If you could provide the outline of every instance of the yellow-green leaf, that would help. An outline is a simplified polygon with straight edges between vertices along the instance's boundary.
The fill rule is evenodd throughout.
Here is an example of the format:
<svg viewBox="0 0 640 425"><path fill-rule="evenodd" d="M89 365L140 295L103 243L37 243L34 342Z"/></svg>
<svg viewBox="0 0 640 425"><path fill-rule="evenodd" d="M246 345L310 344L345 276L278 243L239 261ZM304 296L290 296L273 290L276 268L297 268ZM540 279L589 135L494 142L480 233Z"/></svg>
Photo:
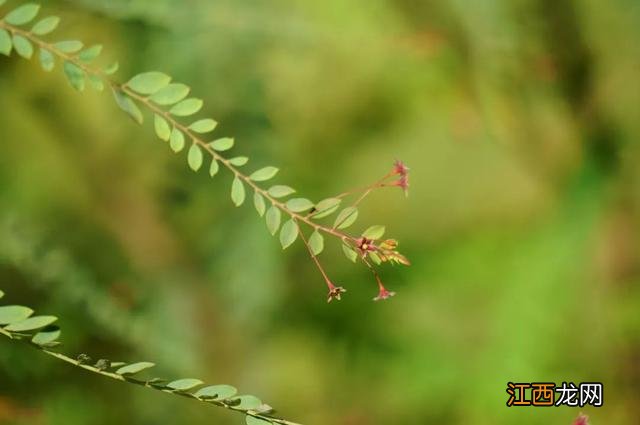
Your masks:
<svg viewBox="0 0 640 425"><path fill-rule="evenodd" d="M198 379L188 378L184 378L186 379L181 379L170 382L166 386L171 389L175 391L186 391L192 389L197 386L202 384L204 382Z"/></svg>
<svg viewBox="0 0 640 425"><path fill-rule="evenodd" d="M2 29L0 29L0 53L9 56L13 47L13 46L10 35L9 34L6 30Z"/></svg>
<svg viewBox="0 0 640 425"><path fill-rule="evenodd" d="M172 83L163 88L151 96L151 100L156 104L164 106L168 105L172 105L182 100L187 97L190 91L189 87L183 84L179 83Z"/></svg>
<svg viewBox="0 0 640 425"><path fill-rule="evenodd" d="M266 216L266 221L267 227L269 231L274 236L278 230L280 226L281 218L281 213L280 209L275 206L271 206L267 211Z"/></svg>
<svg viewBox="0 0 640 425"><path fill-rule="evenodd" d="M199 389L194 395L199 398L217 400L224 400L229 398L237 394L237 390L235 387L227 385L212 385Z"/></svg>
<svg viewBox="0 0 640 425"><path fill-rule="evenodd" d="M170 146L173 151L177 153L181 151L184 148L185 142L184 134L178 129L174 127L171 133L170 138Z"/></svg>
<svg viewBox="0 0 640 425"><path fill-rule="evenodd" d="M154 125L155 131L157 135L161 140L165 141L169 141L171 134L171 129L169 125L166 120L162 117L160 115L156 114L154 118Z"/></svg>
<svg viewBox="0 0 640 425"><path fill-rule="evenodd" d="M350 247L344 244L342 246L345 256L350 260L355 263L357 259L358 255L357 252Z"/></svg>
<svg viewBox="0 0 640 425"><path fill-rule="evenodd" d="M83 70L79 67L73 63L69 61L65 61L63 67L66 76L69 82L76 90L83 91L85 87L85 74Z"/></svg>
<svg viewBox="0 0 640 425"><path fill-rule="evenodd" d="M49 325L58 319L54 316L34 316L18 322L15 322L4 328L12 332L24 332L38 329L43 328Z"/></svg>
<svg viewBox="0 0 640 425"><path fill-rule="evenodd" d="M55 60L53 55L50 51L41 48L40 51L39 57L42 68L47 72L49 72L53 70L55 66Z"/></svg>
<svg viewBox="0 0 640 425"><path fill-rule="evenodd" d="M113 93L117 103L120 108L124 111L135 121L139 124L142 124L143 120L143 116L140 110L133 100L123 92L117 89L113 89Z"/></svg>
<svg viewBox="0 0 640 425"><path fill-rule="evenodd" d="M307 199L303 198L293 198L286 202L286 206L290 211L295 212L301 212L306 211L314 207L314 203Z"/></svg>
<svg viewBox="0 0 640 425"><path fill-rule="evenodd" d="M150 362L139 362L124 366L119 368L115 373L121 375L130 375L135 374L147 369L151 368L155 366L155 364Z"/></svg>
<svg viewBox="0 0 640 425"><path fill-rule="evenodd" d="M266 209L266 205L263 197L260 193L256 191L254 194L254 205L259 215L262 216L264 215Z"/></svg>
<svg viewBox="0 0 640 425"><path fill-rule="evenodd" d="M279 169L275 167L269 166L256 171L250 175L250 179L254 181L265 181L270 179L274 177L278 173Z"/></svg>
<svg viewBox="0 0 640 425"><path fill-rule="evenodd" d="M245 199L245 188L242 182L238 176L236 176L233 181L232 185L231 196L233 202L236 207L242 205Z"/></svg>
<svg viewBox="0 0 640 425"><path fill-rule="evenodd" d="M54 44L55 48L65 53L74 53L80 51L84 46L82 42L77 40L68 40L64 41L58 42Z"/></svg>
<svg viewBox="0 0 640 425"><path fill-rule="evenodd" d="M215 158L213 159L212 160L210 165L209 172L210 176L213 177L218 173L219 169L219 165Z"/></svg>
<svg viewBox="0 0 640 425"><path fill-rule="evenodd" d="M232 148L234 144L234 139L232 138L221 138L210 143L211 148L217 151L224 151L228 150Z"/></svg>
<svg viewBox="0 0 640 425"><path fill-rule="evenodd" d="M384 234L386 229L385 226L381 225L375 225L370 227L361 235L364 237L368 239L375 240L382 238Z"/></svg>
<svg viewBox="0 0 640 425"><path fill-rule="evenodd" d="M329 198L324 200L323 200L316 204L315 208L315 212L313 213L312 217L316 219L322 218L332 214L337 210L342 200L338 198Z"/></svg>
<svg viewBox="0 0 640 425"><path fill-rule="evenodd" d="M139 74L133 77L127 84L128 87L137 92L144 95L152 95L168 85L171 81L171 77L163 73L154 71Z"/></svg>
<svg viewBox="0 0 640 425"><path fill-rule="evenodd" d="M182 117L192 115L196 113L201 109L203 105L203 100L194 98L190 98L185 100L184 100L172 107L170 111L171 114Z"/></svg>
<svg viewBox="0 0 640 425"><path fill-rule="evenodd" d="M217 124L216 120L210 119L204 119L194 122L188 127L193 131L197 133L205 133L212 132L216 128Z"/></svg>
<svg viewBox="0 0 640 425"><path fill-rule="evenodd" d="M334 228L343 229L348 227L353 224L356 220L358 216L358 209L355 207L348 207L341 211L337 217L334 223Z"/></svg>
<svg viewBox="0 0 640 425"><path fill-rule="evenodd" d="M230 164L236 166L242 166L246 164L248 162L249 158L245 156L240 156L232 158L229 161Z"/></svg>
<svg viewBox="0 0 640 425"><path fill-rule="evenodd" d="M203 154L199 146L195 143L193 143L190 148L188 154L188 162L189 166L193 171L197 171L201 168L203 161Z"/></svg>
<svg viewBox="0 0 640 425"><path fill-rule="evenodd" d="M41 36L46 35L54 31L57 27L60 21L60 18L56 16L50 16L39 21L34 25L31 31L33 34Z"/></svg>
<svg viewBox="0 0 640 425"><path fill-rule="evenodd" d="M14 305L10 306L0 306L0 325L5 325L24 320L31 316L33 314L33 310L27 307L23 306L17 306Z"/></svg>
<svg viewBox="0 0 640 425"><path fill-rule="evenodd" d="M23 36L19 35L13 35L13 45L17 53L21 56L27 59L31 58L33 54L33 46L31 42Z"/></svg>
<svg viewBox="0 0 640 425"><path fill-rule="evenodd" d="M309 238L309 246L314 256L315 255L319 255L324 249L324 239L321 233L316 229Z"/></svg>
<svg viewBox="0 0 640 425"><path fill-rule="evenodd" d="M299 232L299 228L297 224L293 218L283 224L280 234L280 242L283 249L285 249L295 242L298 236Z"/></svg>
<svg viewBox="0 0 640 425"><path fill-rule="evenodd" d="M275 198L279 198L287 196L292 194L296 192L294 189L288 186L282 185L276 185L268 189L268 191L269 195Z"/></svg>
<svg viewBox="0 0 640 425"><path fill-rule="evenodd" d="M33 20L37 15L40 9L40 5L32 3L28 3L21 6L15 9L8 14L4 19L5 22L12 25L23 25Z"/></svg>

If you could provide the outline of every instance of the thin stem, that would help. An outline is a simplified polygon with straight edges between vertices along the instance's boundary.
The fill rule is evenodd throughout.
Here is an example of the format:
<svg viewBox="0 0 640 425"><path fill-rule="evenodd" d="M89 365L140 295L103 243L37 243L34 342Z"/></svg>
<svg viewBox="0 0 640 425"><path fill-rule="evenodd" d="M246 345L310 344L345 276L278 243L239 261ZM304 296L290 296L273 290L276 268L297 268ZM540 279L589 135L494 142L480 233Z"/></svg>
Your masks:
<svg viewBox="0 0 640 425"><path fill-rule="evenodd" d="M315 255L302 231L300 230L299 234L309 253L312 259L318 268L324 279L330 289L334 287L328 276L325 271L318 259L316 255Z"/></svg>
<svg viewBox="0 0 640 425"><path fill-rule="evenodd" d="M99 77L113 89L121 91L145 105L149 110L164 117L167 121L187 135L191 140L205 150L216 160L220 162L235 175L267 199L275 206L291 217L305 223L314 229L336 237L342 240L356 240L353 237L333 228L314 222L310 218L289 210L284 203L271 196L268 191L262 188L244 174L227 159L214 150L196 134L186 126L177 121L171 114L154 104L147 98L133 91L125 84L121 84L112 80L100 70L92 67L73 56L59 50L55 46L40 39L29 32L13 26L0 20L0 27L21 35L30 40L41 48L45 49L59 57L74 64L88 74Z"/></svg>
<svg viewBox="0 0 640 425"><path fill-rule="evenodd" d="M192 399L211 404L231 410L243 413L243 414L267 421L273 423L283 425L302 425L285 419L275 418L248 410L244 410L227 404L221 401L202 399L190 393L172 391L168 389L152 385L147 381L124 376L119 374L102 370L90 365L82 363L64 354L48 350L48 349L29 343L30 346L35 347L39 349L46 354L57 359L90 372L119 381L126 382L153 389L162 392L176 395ZM11 333L0 327L0 334L15 340ZM30 341L26 339L22 341Z"/></svg>

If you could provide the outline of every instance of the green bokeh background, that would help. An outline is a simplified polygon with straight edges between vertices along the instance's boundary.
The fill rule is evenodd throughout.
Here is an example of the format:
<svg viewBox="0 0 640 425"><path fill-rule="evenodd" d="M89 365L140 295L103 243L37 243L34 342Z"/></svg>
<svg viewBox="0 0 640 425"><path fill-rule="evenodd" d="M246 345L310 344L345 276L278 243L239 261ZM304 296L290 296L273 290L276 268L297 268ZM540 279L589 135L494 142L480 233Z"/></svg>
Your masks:
<svg viewBox="0 0 640 425"><path fill-rule="evenodd" d="M507 381L604 382L605 407L583 409L596 425L633 424L640 415L640 96L640 2L633 0L508 1L416 0L73 0L44 2L45 11L64 18L58 37L105 44L105 58L121 61L120 80L145 70L162 70L187 83L205 100L205 112L219 121L218 136L236 136L238 153L250 156L253 167L274 164L282 169L278 179L315 200L373 181L401 157L411 168L411 193L406 201L398 190L381 191L366 202L355 230L384 223L413 265L382 269L384 281L399 294L390 302L372 303L377 290L367 270L347 262L334 242L322 257L333 279L350 290L340 303L326 304L324 284L300 243L284 252L249 205L236 209L229 200L230 175L212 179L189 171L183 156L178 157L154 137L149 123L139 128L118 110L107 93L75 93L58 70L46 75L35 62L0 56L0 285L8 299L60 317L65 351L118 360L156 361L160 376L197 377L212 383L230 383L276 407L283 416L307 424L450 424L497 425L571 424L577 408L505 408ZM240 415L82 373L22 345L0 340L0 424L238 424Z"/></svg>

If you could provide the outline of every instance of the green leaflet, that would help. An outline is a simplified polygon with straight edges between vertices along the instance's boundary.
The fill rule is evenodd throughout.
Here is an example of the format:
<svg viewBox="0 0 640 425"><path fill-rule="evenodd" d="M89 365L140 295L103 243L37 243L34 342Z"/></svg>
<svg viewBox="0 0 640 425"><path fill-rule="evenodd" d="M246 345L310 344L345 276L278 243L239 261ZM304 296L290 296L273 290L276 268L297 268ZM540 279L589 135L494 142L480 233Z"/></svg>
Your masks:
<svg viewBox="0 0 640 425"><path fill-rule="evenodd" d="M371 252L370 251L369 256L376 265L380 265L382 262L381 258L379 256L376 252Z"/></svg>
<svg viewBox="0 0 640 425"><path fill-rule="evenodd" d="M348 227L353 224L356 220L358 216L358 209L355 207L348 207L341 211L337 217L334 223L334 228L343 229Z"/></svg>
<svg viewBox="0 0 640 425"><path fill-rule="evenodd" d="M174 127L171 133L170 138L170 146L172 150L176 153L180 152L184 148L185 144L185 140L184 135L180 130Z"/></svg>
<svg viewBox="0 0 640 425"><path fill-rule="evenodd" d="M286 202L287 209L293 212L301 212L306 211L314 207L314 203L308 199L302 198L294 198Z"/></svg>
<svg viewBox="0 0 640 425"><path fill-rule="evenodd" d="M212 385L214 386L209 386L199 389L194 395L199 398L217 400L222 400L227 399L237 394L237 390L235 387L227 385Z"/></svg>
<svg viewBox="0 0 640 425"><path fill-rule="evenodd" d="M275 167L269 166L256 171L249 176L251 180L259 182L268 180L274 177L278 173L279 169Z"/></svg>
<svg viewBox="0 0 640 425"><path fill-rule="evenodd" d="M138 362L136 363L130 364L119 368L115 373L121 375L130 375L138 373L146 369L152 368L156 364L149 362Z"/></svg>
<svg viewBox="0 0 640 425"><path fill-rule="evenodd" d="M93 88L99 91L103 91L104 89L104 83L101 77L97 75L88 75L88 80Z"/></svg>
<svg viewBox="0 0 640 425"><path fill-rule="evenodd" d="M46 327L58 319L54 316L34 316L18 322L15 322L4 328L12 332L22 332L34 330Z"/></svg>
<svg viewBox="0 0 640 425"><path fill-rule="evenodd" d="M31 59L33 52L33 45L29 40L22 36L18 35L13 35L13 45L17 53L21 56L27 59Z"/></svg>
<svg viewBox="0 0 640 425"><path fill-rule="evenodd" d="M288 186L282 185L276 185L268 189L268 191L269 195L275 198L279 198L287 196L292 194L296 192L294 189Z"/></svg>
<svg viewBox="0 0 640 425"><path fill-rule="evenodd" d="M210 119L203 119L192 123L188 128L197 133L202 133L200 134L211 132L216 128L217 124L216 120Z"/></svg>
<svg viewBox="0 0 640 425"><path fill-rule="evenodd" d="M83 70L71 62L65 61L63 66L64 72L70 84L76 89L80 91L84 90L85 86L85 74Z"/></svg>
<svg viewBox="0 0 640 425"><path fill-rule="evenodd" d="M147 95L152 95L168 85L171 81L171 77L161 72L152 71L139 74L130 79L127 85L130 88L140 94Z"/></svg>
<svg viewBox="0 0 640 425"><path fill-rule="evenodd" d="M343 243L342 248L344 253L346 257L350 260L355 263L357 259L358 255L357 252L350 247Z"/></svg>
<svg viewBox="0 0 640 425"><path fill-rule="evenodd" d="M309 238L309 246L313 255L319 255L324 249L324 239L321 233L316 229Z"/></svg>
<svg viewBox="0 0 640 425"><path fill-rule="evenodd" d="M114 62L114 63L108 66L103 69L103 72L108 75L112 75L116 73L117 72L119 68L119 64L118 62Z"/></svg>
<svg viewBox="0 0 640 425"><path fill-rule="evenodd" d="M232 138L221 138L210 143L210 147L215 150L218 151L224 151L228 150L232 148L234 144L234 139Z"/></svg>
<svg viewBox="0 0 640 425"><path fill-rule="evenodd" d="M201 168L203 161L203 154L199 146L195 143L193 143L190 148L188 154L188 164L191 169L197 172Z"/></svg>
<svg viewBox="0 0 640 425"><path fill-rule="evenodd" d="M182 100L187 97L190 91L189 87L183 84L177 83L172 83L163 88L151 96L151 100L155 103L162 106L171 105L176 103Z"/></svg>
<svg viewBox="0 0 640 425"><path fill-rule="evenodd" d="M280 242L283 249L285 249L295 242L297 238L299 233L299 229L297 224L293 218L285 222L281 229L280 236Z"/></svg>
<svg viewBox="0 0 640 425"><path fill-rule="evenodd" d="M2 29L0 29L0 53L9 56L11 52L13 46L10 35L9 34L6 30Z"/></svg>
<svg viewBox="0 0 640 425"><path fill-rule="evenodd" d="M50 51L41 48L40 51L39 57L42 68L47 72L49 72L53 70L55 66L55 60L53 55Z"/></svg>
<svg viewBox="0 0 640 425"><path fill-rule="evenodd" d="M338 198L329 198L319 202L315 207L315 211L311 217L317 219L325 217L334 213L338 208L342 200Z"/></svg>
<svg viewBox="0 0 640 425"><path fill-rule="evenodd" d="M166 120L157 113L154 117L154 128L157 135L161 140L165 141L169 141L171 134L171 129L169 125Z"/></svg>
<svg viewBox="0 0 640 425"><path fill-rule="evenodd" d="M31 31L33 34L41 36L46 35L54 31L57 27L60 21L60 18L56 16L50 16L39 21L32 27Z"/></svg>
<svg viewBox="0 0 640 425"><path fill-rule="evenodd" d="M368 239L376 240L382 238L384 234L386 229L385 226L381 225L375 225L370 227L361 235L364 237Z"/></svg>
<svg viewBox="0 0 640 425"><path fill-rule="evenodd" d="M32 340L31 340L34 344L42 346L47 346L59 339L61 333L60 329L56 327L52 327L52 329L45 329L33 336Z"/></svg>
<svg viewBox="0 0 640 425"><path fill-rule="evenodd" d="M203 100L194 98L190 98L185 100L184 100L174 106L170 109L170 113L177 116L183 117L192 115L196 113L201 109L203 105Z"/></svg>
<svg viewBox="0 0 640 425"><path fill-rule="evenodd" d="M167 384L166 387L175 391L186 391L192 389L197 386L203 384L202 380L190 378L185 379L181 379L173 381Z"/></svg>
<svg viewBox="0 0 640 425"><path fill-rule="evenodd" d="M266 217L266 221L267 227L269 231L274 236L278 230L280 226L281 218L281 213L280 209L273 205L267 210Z"/></svg>
<svg viewBox="0 0 640 425"><path fill-rule="evenodd" d="M55 43L54 46L57 49L65 53L75 53L79 51L83 48L84 44L77 40L66 40L68 41L63 41Z"/></svg>
<svg viewBox="0 0 640 425"><path fill-rule="evenodd" d="M33 310L27 307L21 306L0 306L0 325L5 325L24 320L31 316L33 314Z"/></svg>
<svg viewBox="0 0 640 425"><path fill-rule="evenodd" d="M235 398L231 400L235 408L245 410L254 410L258 408L262 405L262 401L258 398L252 395L242 395Z"/></svg>
<svg viewBox="0 0 640 425"><path fill-rule="evenodd" d="M219 169L219 165L215 158L213 158L210 165L209 172L210 176L213 177L218 173Z"/></svg>
<svg viewBox="0 0 640 425"><path fill-rule="evenodd" d="M101 54L103 47L102 45L94 45L83 51L78 55L78 58L84 62L90 62L95 59Z"/></svg>
<svg viewBox="0 0 640 425"><path fill-rule="evenodd" d="M247 161L248 163L249 158L245 156L240 156L236 157L229 159L229 163L232 165L237 166L241 166L246 165Z"/></svg>
<svg viewBox="0 0 640 425"><path fill-rule="evenodd" d="M113 91L114 97L118 106L124 111L135 121L139 124L143 124L143 117L141 111L132 99L119 89L114 88Z"/></svg>
<svg viewBox="0 0 640 425"><path fill-rule="evenodd" d="M244 203L245 197L245 188L242 182L238 176L236 176L233 181L232 185L231 194L231 198L235 206L240 206Z"/></svg>
<svg viewBox="0 0 640 425"><path fill-rule="evenodd" d="M21 6L15 9L8 14L4 19L4 21L12 25L23 25L31 21L35 18L39 11L41 5L30 3Z"/></svg>
<svg viewBox="0 0 640 425"><path fill-rule="evenodd" d="M260 193L256 191L254 194L254 205L259 215L262 216L264 215L266 208L266 206L264 198Z"/></svg>

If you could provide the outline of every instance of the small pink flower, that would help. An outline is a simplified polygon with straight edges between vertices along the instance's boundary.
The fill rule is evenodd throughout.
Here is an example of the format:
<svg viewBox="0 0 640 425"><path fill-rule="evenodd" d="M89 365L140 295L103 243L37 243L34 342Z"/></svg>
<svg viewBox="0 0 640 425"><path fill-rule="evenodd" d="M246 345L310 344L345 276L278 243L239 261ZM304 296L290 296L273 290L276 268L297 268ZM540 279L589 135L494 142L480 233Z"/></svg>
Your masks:
<svg viewBox="0 0 640 425"><path fill-rule="evenodd" d="M374 241L372 239L368 239L364 237L360 237L356 242L357 242L357 247L359 250L363 258L366 257L368 251L376 251L376 247L373 244Z"/></svg>
<svg viewBox="0 0 640 425"><path fill-rule="evenodd" d="M589 420L588 416L581 413L575 420L573 423L573 425L589 425Z"/></svg>
<svg viewBox="0 0 640 425"><path fill-rule="evenodd" d="M397 174L401 176L407 176L409 171L409 169L402 161L398 160L396 160L394 164L393 171L394 174Z"/></svg>
<svg viewBox="0 0 640 425"><path fill-rule="evenodd" d="M409 179L408 174L404 174L406 175L401 175L396 181L391 184L394 186L396 186L401 188L408 197L409 181Z"/></svg>
<svg viewBox="0 0 640 425"><path fill-rule="evenodd" d="M384 287L379 277L376 274L376 279L378 283L379 288L379 292L377 296L372 300L376 301L385 300L395 295L395 292L389 291Z"/></svg>
<svg viewBox="0 0 640 425"><path fill-rule="evenodd" d="M328 297L327 301L328 303L332 301L333 299L340 300L341 300L341 294L346 292L345 288L333 285L331 282L327 282L329 287Z"/></svg>

